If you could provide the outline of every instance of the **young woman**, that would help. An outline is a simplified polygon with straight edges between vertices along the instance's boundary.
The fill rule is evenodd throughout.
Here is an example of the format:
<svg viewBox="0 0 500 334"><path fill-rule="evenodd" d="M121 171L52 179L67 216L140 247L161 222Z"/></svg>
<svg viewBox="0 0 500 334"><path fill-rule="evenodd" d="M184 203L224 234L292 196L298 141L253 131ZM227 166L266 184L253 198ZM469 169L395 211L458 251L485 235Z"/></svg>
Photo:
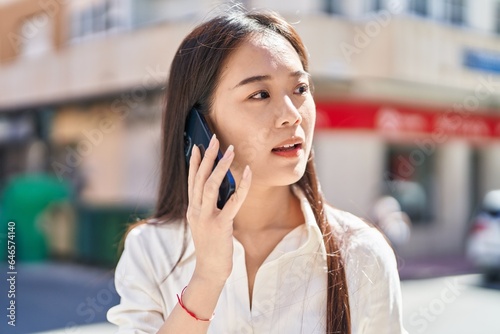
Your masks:
<svg viewBox="0 0 500 334"><path fill-rule="evenodd" d="M402 326L400 285L394 253L379 232L356 217L328 206L321 195L313 161L312 144L315 120L315 104L312 96L307 54L301 39L291 25L275 14L238 11L213 18L194 29L182 42L172 62L163 121L162 164L158 203L154 217L133 228L126 237L125 247L116 271L116 287L122 302L108 311L108 319L119 326L121 333L377 333L405 333ZM215 135L203 157L195 147L188 169L185 162L183 132L187 114L193 106L202 111ZM219 185L229 168L237 181L237 190L221 210L216 205ZM212 172L213 162L220 148L225 156Z"/></svg>

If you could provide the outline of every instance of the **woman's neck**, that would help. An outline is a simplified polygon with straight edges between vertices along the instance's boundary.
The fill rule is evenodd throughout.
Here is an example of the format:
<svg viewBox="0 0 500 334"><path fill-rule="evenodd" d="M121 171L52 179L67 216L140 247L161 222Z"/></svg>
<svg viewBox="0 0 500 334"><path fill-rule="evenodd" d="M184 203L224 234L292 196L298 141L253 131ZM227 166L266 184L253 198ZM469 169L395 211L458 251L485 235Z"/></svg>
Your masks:
<svg viewBox="0 0 500 334"><path fill-rule="evenodd" d="M235 218L233 226L236 233L255 233L264 232L275 229L291 229L303 223L304 219L300 204L300 200L294 195L290 186L274 187L261 187L253 184L243 204Z"/></svg>

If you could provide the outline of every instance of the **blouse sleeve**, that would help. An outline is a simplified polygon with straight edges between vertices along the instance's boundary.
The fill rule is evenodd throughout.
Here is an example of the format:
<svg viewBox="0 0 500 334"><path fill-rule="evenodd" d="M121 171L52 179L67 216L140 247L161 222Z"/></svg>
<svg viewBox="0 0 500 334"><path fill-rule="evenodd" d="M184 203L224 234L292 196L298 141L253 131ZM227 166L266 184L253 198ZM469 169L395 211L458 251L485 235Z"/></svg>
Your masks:
<svg viewBox="0 0 500 334"><path fill-rule="evenodd" d="M108 311L107 316L109 322L116 324L119 328L116 333L125 334L135 334L156 333L163 324L164 320L162 309L161 295L158 285L154 276L154 272L150 258L146 256L144 242L143 238L141 234L142 227L140 226L132 230L128 235L125 241L125 247L117 266L115 274L115 284L117 292L121 296L120 304L113 307Z"/></svg>
<svg viewBox="0 0 500 334"><path fill-rule="evenodd" d="M356 319L351 319L357 323L353 326L358 328L352 333L365 334L377 334L381 333L394 334L408 334L403 326L402 315L402 301L400 281L394 252L380 232L376 228L366 227L360 234L358 239L348 253L348 265L353 266L348 279L354 282L349 289L353 289L350 294L354 296L351 302L352 308L356 308Z"/></svg>

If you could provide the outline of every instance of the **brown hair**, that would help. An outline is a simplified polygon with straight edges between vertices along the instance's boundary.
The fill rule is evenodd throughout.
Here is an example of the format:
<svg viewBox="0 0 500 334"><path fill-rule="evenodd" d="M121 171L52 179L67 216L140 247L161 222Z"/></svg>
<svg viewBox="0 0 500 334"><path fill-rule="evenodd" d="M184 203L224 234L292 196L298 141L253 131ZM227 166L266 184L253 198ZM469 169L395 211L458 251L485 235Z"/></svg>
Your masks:
<svg viewBox="0 0 500 334"><path fill-rule="evenodd" d="M185 227L183 247L181 255L172 269L171 273L184 255L187 245L186 233L187 227L185 217L188 204L187 181L187 168L185 164L183 134L185 120L190 109L195 106L205 114L211 110L213 97L223 64L237 47L252 35L265 32L279 34L289 41L298 54L305 71L309 69L306 49L295 29L277 14L270 12L248 12L237 8L226 14L218 16L198 26L183 40L174 57L171 67L166 94L166 103L162 124L163 134L162 141L161 176L157 204L152 219L164 223L177 223L181 220ZM324 202L319 186L311 153L304 175L297 183L309 201L319 227L322 232L327 253L328 278L327 295L327 333L351 334L349 299L344 266L338 245L324 212Z"/></svg>

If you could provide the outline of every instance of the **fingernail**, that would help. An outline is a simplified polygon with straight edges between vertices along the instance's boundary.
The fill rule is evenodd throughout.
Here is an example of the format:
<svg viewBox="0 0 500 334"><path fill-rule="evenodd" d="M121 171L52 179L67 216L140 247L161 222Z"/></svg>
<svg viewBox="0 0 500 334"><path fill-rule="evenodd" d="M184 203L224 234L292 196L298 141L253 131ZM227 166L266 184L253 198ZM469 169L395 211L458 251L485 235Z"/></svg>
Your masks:
<svg viewBox="0 0 500 334"><path fill-rule="evenodd" d="M242 177L243 179L247 179L248 175L249 177L250 169L248 165L246 165L246 166L243 173Z"/></svg>
<svg viewBox="0 0 500 334"><path fill-rule="evenodd" d="M209 148L213 147L215 143L216 134L214 133L211 139L209 144Z"/></svg>
<svg viewBox="0 0 500 334"><path fill-rule="evenodd" d="M230 145L227 149L224 155L224 158L227 159L231 156L231 154L234 150L234 146L232 145Z"/></svg>

